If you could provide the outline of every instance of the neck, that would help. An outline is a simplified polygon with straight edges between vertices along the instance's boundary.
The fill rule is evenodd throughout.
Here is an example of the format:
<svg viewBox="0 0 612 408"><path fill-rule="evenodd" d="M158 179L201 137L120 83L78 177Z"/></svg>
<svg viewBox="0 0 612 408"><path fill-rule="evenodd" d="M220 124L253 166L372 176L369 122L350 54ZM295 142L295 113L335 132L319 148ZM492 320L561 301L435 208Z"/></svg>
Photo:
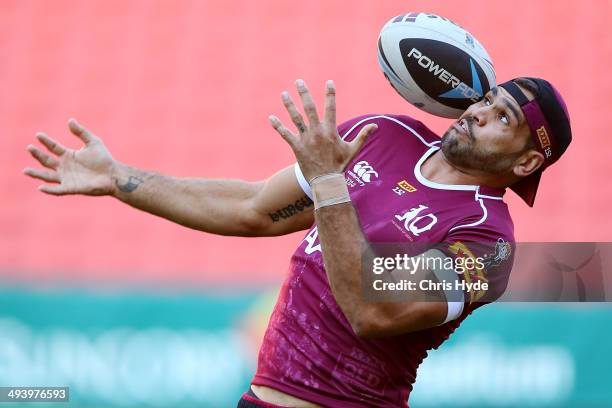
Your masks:
<svg viewBox="0 0 612 408"><path fill-rule="evenodd" d="M494 176L483 174L458 167L449 162L443 154L442 150L438 150L424 162L421 168L421 174L430 181L443 184L459 185L479 185L502 189L509 185L503 176L497 175Z"/></svg>

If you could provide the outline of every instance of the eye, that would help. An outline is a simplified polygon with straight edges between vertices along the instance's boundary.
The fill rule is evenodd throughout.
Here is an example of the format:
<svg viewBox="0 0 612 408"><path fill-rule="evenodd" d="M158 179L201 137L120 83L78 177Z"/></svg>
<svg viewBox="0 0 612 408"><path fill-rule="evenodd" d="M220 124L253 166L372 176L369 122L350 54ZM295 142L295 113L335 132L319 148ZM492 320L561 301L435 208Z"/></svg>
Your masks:
<svg viewBox="0 0 612 408"><path fill-rule="evenodd" d="M509 120L507 115L506 114L502 114L500 115L500 119L505 125L509 125Z"/></svg>
<svg viewBox="0 0 612 408"><path fill-rule="evenodd" d="M484 104L488 106L489 104L490 106L491 102L489 98L489 96L485 96L483 100Z"/></svg>

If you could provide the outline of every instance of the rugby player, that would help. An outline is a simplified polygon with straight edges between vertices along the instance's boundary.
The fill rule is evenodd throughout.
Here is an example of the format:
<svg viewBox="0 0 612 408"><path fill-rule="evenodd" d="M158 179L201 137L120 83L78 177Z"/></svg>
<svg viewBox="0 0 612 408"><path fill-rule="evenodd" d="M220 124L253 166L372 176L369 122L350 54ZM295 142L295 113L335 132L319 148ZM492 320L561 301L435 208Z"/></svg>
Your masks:
<svg viewBox="0 0 612 408"><path fill-rule="evenodd" d="M309 229L291 259L290 270L281 289L260 350L257 369L250 388L239 401L238 407L406 407L418 367L430 349L438 348L472 311L500 296L505 289L512 264L513 223L502 195L510 187L532 207L542 171L559 158L571 141L570 119L563 99L551 84L539 78L518 78L493 88L482 100L474 104L440 137L411 117L395 115L365 115L336 126L335 88L331 80L327 83L324 115L320 118L304 80L296 81L305 118L285 91L281 98L297 130L293 133L274 116L269 117L272 125L291 147L298 162L261 182L175 178L137 169L116 161L99 138L72 119L68 129L85 143L79 151L70 150L41 132L36 136L49 152L29 144L28 150L46 169L25 168L26 175L45 181L40 190L51 195L111 195L133 207L171 220L187 227L215 234L243 236L273 236ZM487 281L489 294L460 292L460 298L431 301L407 298L400 301L367 301L362 292L362 255L377 243L438 243L436 257L486 259L482 266L453 276L462 282ZM436 278L446 271L428 270Z"/></svg>

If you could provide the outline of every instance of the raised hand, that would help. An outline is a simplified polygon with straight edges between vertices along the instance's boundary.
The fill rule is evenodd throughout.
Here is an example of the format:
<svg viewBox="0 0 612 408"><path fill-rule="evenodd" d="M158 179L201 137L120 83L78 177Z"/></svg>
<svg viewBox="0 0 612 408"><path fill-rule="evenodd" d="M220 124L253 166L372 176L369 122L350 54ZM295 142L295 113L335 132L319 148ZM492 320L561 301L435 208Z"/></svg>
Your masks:
<svg viewBox="0 0 612 408"><path fill-rule="evenodd" d="M73 150L65 147L42 132L37 133L36 138L48 149L45 151L32 144L28 145L27 149L34 158L47 169L26 168L23 172L28 176L48 182L39 186L39 190L45 193L55 195L79 194L90 195L105 195L113 193L112 175L114 163L114 159L101 140L79 124L76 120L72 119L67 122L71 133L83 141L84 145L80 150Z"/></svg>
<svg viewBox="0 0 612 408"><path fill-rule="evenodd" d="M308 181L321 174L342 172L347 165L362 147L367 137L378 128L376 124L371 124L364 126L353 141L347 143L341 139L337 131L336 122L335 86L331 80L326 83L325 113L323 123L319 119L314 102L303 80L297 80L296 84L308 121L307 125L287 92L281 94L283 103L298 131L297 135L288 130L276 116L272 115L268 118L274 128L292 148L303 174Z"/></svg>

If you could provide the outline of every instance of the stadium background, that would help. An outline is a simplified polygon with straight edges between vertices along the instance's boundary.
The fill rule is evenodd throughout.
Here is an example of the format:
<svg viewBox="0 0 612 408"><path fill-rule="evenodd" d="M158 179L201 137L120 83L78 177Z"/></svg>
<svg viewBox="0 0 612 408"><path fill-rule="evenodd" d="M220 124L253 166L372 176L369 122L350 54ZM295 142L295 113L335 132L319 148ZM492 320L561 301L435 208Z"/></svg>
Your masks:
<svg viewBox="0 0 612 408"><path fill-rule="evenodd" d="M289 148L268 125L267 116L273 112L287 119L278 94L300 77L309 83L320 103L325 79L337 81L339 120L365 113L404 113L415 116L441 133L450 122L422 113L406 103L390 88L376 64L377 32L391 16L410 11L428 11L446 16L470 30L485 46L495 62L499 82L523 74L545 77L558 86L569 104L575 139L563 160L545 173L536 206L529 210L512 192L506 195L515 220L517 238L522 241L609 241L612 237L609 139L611 83L607 72L612 56L611 1L430 2L426 1L235 1L1 0L0 5L0 79L3 93L0 104L0 385L70 385L73 406L173 406L230 407L240 396L253 372L257 345L292 250L304 235L254 239L220 237L188 230L130 208L110 198L48 197L36 191L37 183L19 174L32 160L24 149L39 129L75 148L79 142L65 130L68 117L75 117L103 138L117 160L174 175L260 180L294 161ZM606 305L502 305L487 306L466 321L459 331L424 363L412 397L414 406L433 407L456 406L612 406L612 389L609 384L611 308Z"/></svg>

